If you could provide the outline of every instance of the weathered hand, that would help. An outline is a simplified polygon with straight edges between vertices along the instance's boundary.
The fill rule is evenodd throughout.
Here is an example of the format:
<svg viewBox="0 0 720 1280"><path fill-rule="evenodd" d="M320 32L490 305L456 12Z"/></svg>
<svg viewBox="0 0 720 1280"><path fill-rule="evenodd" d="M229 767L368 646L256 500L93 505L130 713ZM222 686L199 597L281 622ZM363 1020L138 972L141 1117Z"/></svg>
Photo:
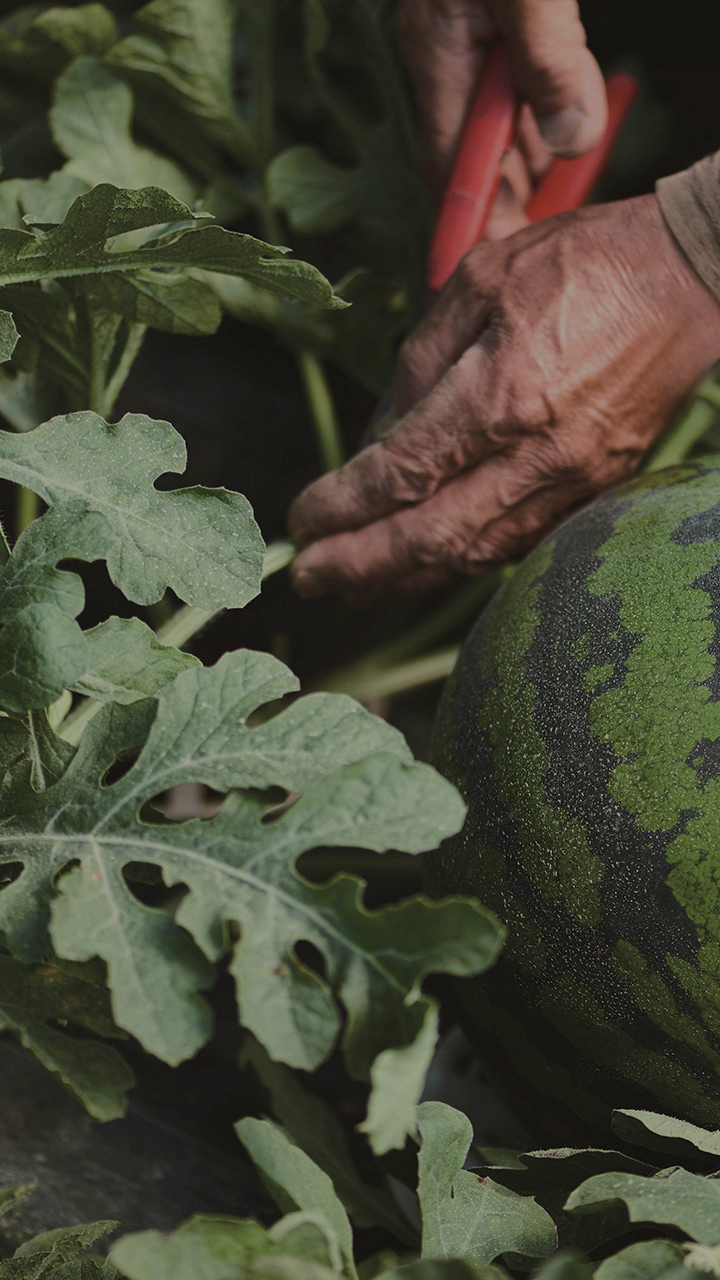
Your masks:
<svg viewBox="0 0 720 1280"><path fill-rule="evenodd" d="M398 0L398 26L400 41L414 84L420 117L425 172L432 190L439 195L447 181L469 101L480 74L487 46L499 30L506 40L519 93L528 106L524 109L517 147L505 159L503 185L486 235L494 239L522 226L523 187L544 174L552 153L566 157L588 150L600 137L605 126L607 106L603 78L594 58L588 50L576 0Z"/></svg>
<svg viewBox="0 0 720 1280"><path fill-rule="evenodd" d="M654 196L563 214L495 243L473 248L401 351L393 394L399 419L387 438L366 448L341 469L310 484L291 507L290 528L297 542L305 547L293 566L294 585L305 596L340 590L355 597L416 592L437 587L522 553L579 502L626 479L668 422L699 375L720 355L720 308L692 270L667 229Z"/></svg>

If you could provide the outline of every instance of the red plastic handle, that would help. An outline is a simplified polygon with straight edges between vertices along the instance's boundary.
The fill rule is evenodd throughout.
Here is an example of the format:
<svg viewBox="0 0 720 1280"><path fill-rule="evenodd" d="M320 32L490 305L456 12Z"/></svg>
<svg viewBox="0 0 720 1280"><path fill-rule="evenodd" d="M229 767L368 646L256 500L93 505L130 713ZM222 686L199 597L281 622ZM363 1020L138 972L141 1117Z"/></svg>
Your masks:
<svg viewBox="0 0 720 1280"><path fill-rule="evenodd" d="M608 123L603 138L595 147L584 155L570 160L556 159L529 202L526 211L528 218L533 223L556 214L579 208L586 202L606 165L620 130L637 96L638 86L635 78L618 72L607 79Z"/></svg>
<svg viewBox="0 0 720 1280"><path fill-rule="evenodd" d="M491 50L469 111L454 168L443 201L434 232L428 260L428 285L433 292L441 289L467 252L482 239L490 210L500 182L500 162L513 141L518 112L518 101L512 81L507 51L502 43L497 43ZM602 140L587 154L571 160L555 160L528 204L526 212L531 222L579 207L585 203L606 164L621 127L637 96L638 83L627 74L615 74L607 80L608 123Z"/></svg>
<svg viewBox="0 0 720 1280"><path fill-rule="evenodd" d="M482 238L489 213L500 182L500 161L510 146L514 135L518 106L505 45L497 43L491 49L471 105L455 163L436 224L428 259L428 285L434 292L441 288L470 248Z"/></svg>

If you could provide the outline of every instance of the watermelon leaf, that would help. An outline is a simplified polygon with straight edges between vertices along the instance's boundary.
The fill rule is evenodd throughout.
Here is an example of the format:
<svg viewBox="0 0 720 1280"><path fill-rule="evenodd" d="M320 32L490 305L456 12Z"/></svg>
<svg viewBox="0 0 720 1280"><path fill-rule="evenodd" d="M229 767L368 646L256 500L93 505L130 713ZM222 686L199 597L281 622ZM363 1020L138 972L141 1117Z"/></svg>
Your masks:
<svg viewBox="0 0 720 1280"><path fill-rule="evenodd" d="M720 1160L720 1132L708 1130L684 1120L647 1111L618 1110L613 1113L612 1126L619 1137L631 1144L671 1154L683 1160L700 1156L716 1165Z"/></svg>
<svg viewBox="0 0 720 1280"><path fill-rule="evenodd" d="M0 1188L0 1215L4 1215L9 1213L18 1205L22 1203L32 1195L37 1186L37 1182L31 1182L26 1184L9 1187Z"/></svg>
<svg viewBox="0 0 720 1280"><path fill-rule="evenodd" d="M0 1263L0 1280L5 1270L9 1280L57 1280L63 1280L67 1277L81 1275L102 1276L102 1261L91 1258L87 1260L87 1268L79 1272L72 1264L77 1260L97 1241L115 1231L119 1224L115 1221L101 1221L93 1223L63 1227L41 1233L20 1246L9 1263Z"/></svg>
<svg viewBox="0 0 720 1280"><path fill-rule="evenodd" d="M574 1191L567 1201L566 1208L580 1213L607 1201L620 1201L626 1209L626 1223L657 1223L674 1227L702 1245L720 1245L720 1181L691 1173L678 1166L662 1170L651 1178L624 1173L609 1173L591 1177Z"/></svg>
<svg viewBox="0 0 720 1280"><path fill-rule="evenodd" d="M52 137L58 149L67 159L66 171L92 187L102 182L110 182L119 187L137 189L150 186L163 189L184 202L192 202L197 194L195 185L184 171L170 159L136 143L132 137L133 95L129 87L108 67L91 57L79 57L72 62L56 80L48 120Z"/></svg>
<svg viewBox="0 0 720 1280"><path fill-rule="evenodd" d="M167 423L154 421L142 415L126 414L119 424L111 425L88 410L55 418L23 436L0 431L0 476L34 490L48 505L82 502L89 512L101 513L113 534L107 556L109 575L131 601L148 604L158 600L169 585L184 600L204 608L241 607L259 592L263 547L248 501L239 494L197 487L169 492L157 491L154 481L166 472L182 473L187 462L183 438ZM66 548L63 555L77 554Z"/></svg>
<svg viewBox="0 0 720 1280"><path fill-rule="evenodd" d="M418 1159L418 1193L423 1219L423 1258L464 1258L472 1262L492 1262L500 1253L511 1252L534 1258L545 1258L556 1249L556 1231L551 1217L533 1198L520 1196L488 1178L481 1178L462 1167L474 1136L471 1123L462 1113L441 1102L425 1102L418 1108L417 1122L421 1143Z"/></svg>
<svg viewBox="0 0 720 1280"><path fill-rule="evenodd" d="M357 1277L353 1253L353 1237L351 1225L345 1209L336 1193L331 1180L307 1154L292 1143L278 1126L268 1121L246 1118L235 1124L235 1131L281 1207L295 1206L296 1210L319 1213L327 1224L333 1265L351 1277Z"/></svg>
<svg viewBox="0 0 720 1280"><path fill-rule="evenodd" d="M13 713L47 706L85 672L87 662L85 637L74 620L84 605L84 590L79 575L57 568L58 561L69 557L90 561L108 555L115 542L110 525L99 511L90 511L79 502L71 500L54 507L25 530L0 572L0 705ZM2 467L2 441L0 437L0 471Z"/></svg>
<svg viewBox="0 0 720 1280"><path fill-rule="evenodd" d="M123 705L148 697L153 697L182 671L190 667L199 665L199 660L192 655L159 642L154 632L137 618L111 618L84 633L86 648L85 666L82 676L71 686L74 691L100 702L113 702Z"/></svg>
<svg viewBox="0 0 720 1280"><path fill-rule="evenodd" d="M91 1116L102 1121L116 1119L125 1113L127 1102L126 1095L135 1082L133 1071L114 1048L98 1039L70 1035L62 1027L69 1024L95 1036L124 1038L112 1020L108 995L87 966L62 966L56 963L26 965L7 956L0 955L0 1029L12 1032L82 1103Z"/></svg>
<svg viewBox="0 0 720 1280"><path fill-rule="evenodd" d="M659 1239L634 1243L601 1262L594 1274L596 1280L688 1280L688 1266L685 1262L687 1256L686 1247L671 1241Z"/></svg>
<svg viewBox="0 0 720 1280"><path fill-rule="evenodd" d="M37 14L35 7L21 8L12 15L12 21L0 27L0 66L15 73L44 80L52 77L73 59L86 54L101 56L108 51L118 37L114 16L101 3L86 3L75 8L55 6Z"/></svg>
<svg viewBox="0 0 720 1280"><path fill-rule="evenodd" d="M137 88L152 93L154 106L171 107L177 119L178 109L210 138L224 143L237 158L249 160L253 149L249 131L245 123L236 113L234 100L233 33L234 7L230 0L206 0L201 9L190 0L152 0L134 15L140 31L116 43L106 59L110 65L123 71ZM182 137L175 143L182 147Z"/></svg>
<svg viewBox="0 0 720 1280"><path fill-rule="evenodd" d="M372 1064L370 1075L373 1088L369 1100L367 1118L358 1128L366 1134L376 1155L382 1155L395 1148L404 1146L407 1135L415 1132L415 1115L427 1074L438 1040L438 1008L434 1000L416 1004L417 1031L414 1039L408 1044L382 1051Z"/></svg>
<svg viewBox="0 0 720 1280"><path fill-rule="evenodd" d="M293 871L294 860L306 849L335 845L420 852L460 825L465 811L456 793L431 768L411 762L402 736L346 698L318 694L295 704L273 719L250 729L246 717L297 684L285 667L267 655L237 651L210 667L185 670L152 701L103 708L85 731L80 750L61 779L42 793L16 787L0 840L5 860L23 863L24 871L0 892L0 923L15 954L32 959L47 946L48 912L52 901L52 935L58 954L81 961L97 954L107 961L116 1020L153 1052L172 1063L193 1054L210 1033L209 1011L196 992L212 980L207 960L217 960L228 948L231 921L242 927L231 962L242 1019L274 1056L293 1065L314 1066L327 1056L336 1041L341 1018L331 987L346 1008L345 1050L352 1073L366 1076L377 1052L412 1038L416 1030L413 1010L423 976L434 969L463 974L483 966L497 947L498 925L469 902L436 903L419 898L371 913L362 906L363 882L344 875L320 886L311 885ZM235 788L214 818L178 824L149 823L137 816L145 802L182 782L201 782L218 789ZM187 886L176 920L139 902L125 884L125 867L138 862L161 868L166 883ZM108 786L102 780L123 747L143 743L139 759L122 778ZM327 964L327 981L297 957L293 948L304 937L316 946ZM301 798L276 817L278 787Z"/></svg>
<svg viewBox="0 0 720 1280"><path fill-rule="evenodd" d="M318 307L345 307L318 270L305 263L286 259L286 250L206 222L206 215L194 214L184 203L155 186L130 191L104 182L76 198L60 226L32 220L32 230L0 229L0 286L66 277L89 276L102 272L130 272L161 268L199 267L224 274L239 275L260 286ZM124 249L111 243L118 235L168 225L176 228L170 233Z"/></svg>
<svg viewBox="0 0 720 1280"><path fill-rule="evenodd" d="M187 1221L170 1235L151 1230L124 1236L111 1249L111 1259L128 1280L215 1280L228 1280L241 1275L260 1280L266 1275L301 1280L337 1280L337 1272L331 1262L332 1237L319 1215L291 1214L268 1230L255 1221L197 1215ZM281 1259L280 1267L275 1271L271 1265L275 1259ZM263 1262L270 1264L266 1273Z"/></svg>
<svg viewBox="0 0 720 1280"><path fill-rule="evenodd" d="M563 1210L569 1194L580 1182L598 1174L625 1171L641 1175L652 1175L657 1171L655 1167L618 1152L593 1149L579 1150L567 1148L524 1153L509 1167L484 1166L479 1172L484 1176L490 1176L518 1194L534 1196L556 1223L560 1245L589 1252L620 1234L626 1222L623 1207L616 1203L605 1203L581 1215L569 1215Z"/></svg>
<svg viewBox="0 0 720 1280"><path fill-rule="evenodd" d="M17 343L19 335L12 316L8 311L2 310L0 313L0 363L3 363L10 359Z"/></svg>
<svg viewBox="0 0 720 1280"><path fill-rule="evenodd" d="M290 1138L331 1178L336 1192L357 1227L379 1226L411 1246L417 1245L417 1233L405 1225L385 1178L377 1187L366 1183L358 1175L346 1132L335 1108L319 1094L305 1087L299 1074L274 1061L254 1038L248 1037L242 1051L242 1065L250 1065L268 1093L274 1115Z"/></svg>

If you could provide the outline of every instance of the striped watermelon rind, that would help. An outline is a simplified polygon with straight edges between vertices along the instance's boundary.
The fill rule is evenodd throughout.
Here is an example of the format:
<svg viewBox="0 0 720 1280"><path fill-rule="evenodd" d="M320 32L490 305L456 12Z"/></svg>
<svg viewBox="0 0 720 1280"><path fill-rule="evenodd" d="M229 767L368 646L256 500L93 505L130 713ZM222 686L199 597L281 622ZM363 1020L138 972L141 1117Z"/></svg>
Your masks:
<svg viewBox="0 0 720 1280"><path fill-rule="evenodd" d="M558 1126L571 1108L592 1125L604 1122L613 1107L650 1107L720 1128L720 457L711 457L638 480L586 507L537 548L491 602L468 639L444 694L435 733L434 762L459 788L470 805L466 827L427 861L433 891L471 893L496 912L509 928L505 952L492 974L461 984L462 1015L487 1064L532 1113Z"/></svg>

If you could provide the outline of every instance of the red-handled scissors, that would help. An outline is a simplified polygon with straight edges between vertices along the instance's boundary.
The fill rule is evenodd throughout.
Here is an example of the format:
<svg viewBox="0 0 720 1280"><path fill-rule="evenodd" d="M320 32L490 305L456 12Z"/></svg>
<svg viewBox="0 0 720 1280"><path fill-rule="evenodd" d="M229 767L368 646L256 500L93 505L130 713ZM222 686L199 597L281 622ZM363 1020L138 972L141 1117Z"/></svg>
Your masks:
<svg viewBox="0 0 720 1280"><path fill-rule="evenodd" d="M466 253L483 238L488 217L500 183L500 161L515 137L520 104L512 80L507 50L501 41L492 47L470 107L455 163L437 221L428 260L428 285L433 292L440 290ZM608 123L602 140L585 155L571 160L556 159L534 193L525 210L531 223L579 207L586 201L606 164L620 129L637 95L639 85L631 76L619 73L610 76L606 83L608 103Z"/></svg>

